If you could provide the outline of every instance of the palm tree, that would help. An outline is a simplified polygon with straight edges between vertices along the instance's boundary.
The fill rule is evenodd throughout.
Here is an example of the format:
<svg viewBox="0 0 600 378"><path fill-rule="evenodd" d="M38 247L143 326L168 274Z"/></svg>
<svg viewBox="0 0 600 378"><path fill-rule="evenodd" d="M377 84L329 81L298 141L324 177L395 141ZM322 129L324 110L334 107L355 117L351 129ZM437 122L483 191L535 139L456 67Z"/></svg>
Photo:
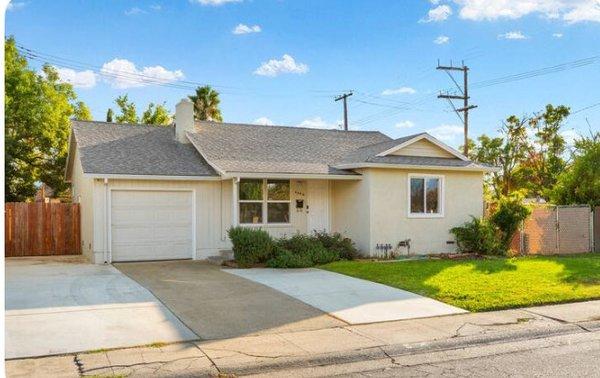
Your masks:
<svg viewBox="0 0 600 378"><path fill-rule="evenodd" d="M208 85L196 88L195 95L188 96L190 100L194 103L194 115L197 120L209 120L222 122L222 115L219 107L220 101L218 92L213 89Z"/></svg>

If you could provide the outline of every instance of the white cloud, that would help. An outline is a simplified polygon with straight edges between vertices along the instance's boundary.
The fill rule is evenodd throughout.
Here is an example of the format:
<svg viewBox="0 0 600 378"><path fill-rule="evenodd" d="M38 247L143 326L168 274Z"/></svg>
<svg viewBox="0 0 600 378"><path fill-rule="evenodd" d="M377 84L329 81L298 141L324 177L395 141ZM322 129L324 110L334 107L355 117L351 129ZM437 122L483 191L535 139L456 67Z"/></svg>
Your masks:
<svg viewBox="0 0 600 378"><path fill-rule="evenodd" d="M284 54L281 60L272 59L267 62L263 62L253 73L257 75L263 76L274 77L286 73L303 74L307 73L309 69L308 65L301 63L297 63L294 58L287 54Z"/></svg>
<svg viewBox="0 0 600 378"><path fill-rule="evenodd" d="M551 35L555 38L561 38L563 37L563 33L554 33Z"/></svg>
<svg viewBox="0 0 600 378"><path fill-rule="evenodd" d="M153 11L158 11L162 10L162 6L159 4L152 4L154 5L150 5L150 9L155 10Z"/></svg>
<svg viewBox="0 0 600 378"><path fill-rule="evenodd" d="M395 127L400 129L405 128L410 128L414 127L415 123L409 120L405 120L397 123L396 123Z"/></svg>
<svg viewBox="0 0 600 378"><path fill-rule="evenodd" d="M261 27L258 25L249 26L244 24L239 23L232 31L232 33L237 35L253 33L257 33L261 32Z"/></svg>
<svg viewBox="0 0 600 378"><path fill-rule="evenodd" d="M436 7L429 10L427 16L418 22L424 23L435 22L440 22L446 20L452 13L452 9L447 5L440 5Z"/></svg>
<svg viewBox="0 0 600 378"><path fill-rule="evenodd" d="M387 96L399 94L415 94L416 90L410 87L399 87L401 88L390 89L386 89L380 93L382 94L380 95Z"/></svg>
<svg viewBox="0 0 600 378"><path fill-rule="evenodd" d="M244 1L242 0L188 0L192 3L197 3L204 6L218 6L223 5L229 3L235 3Z"/></svg>
<svg viewBox="0 0 600 378"><path fill-rule="evenodd" d="M586 22L600 22L600 0L591 0L587 1L583 1L564 15L563 19L569 23Z"/></svg>
<svg viewBox="0 0 600 378"><path fill-rule="evenodd" d="M266 125L270 126L274 125L274 122L270 119L266 117L260 117L253 121L254 124L261 125Z"/></svg>
<svg viewBox="0 0 600 378"><path fill-rule="evenodd" d="M125 59L119 59L117 58L102 65L101 73L105 76L103 79L115 88L123 89L128 88L145 86L150 84L167 83L182 79L185 76L181 70L170 71L161 66L144 67L140 70L136 67L134 63Z"/></svg>
<svg viewBox="0 0 600 378"><path fill-rule="evenodd" d="M76 88L93 88L96 84L96 75L92 70L77 71L68 68L64 68L54 67L58 74L59 75L60 81L72 84Z"/></svg>
<svg viewBox="0 0 600 378"><path fill-rule="evenodd" d="M443 44L447 44L450 40L450 39L448 36L440 35L433 41L435 44L439 44L439 45Z"/></svg>
<svg viewBox="0 0 600 378"><path fill-rule="evenodd" d="M132 7L124 12L124 14L128 16L137 15L141 14L146 13L145 11L138 7Z"/></svg>
<svg viewBox="0 0 600 378"><path fill-rule="evenodd" d="M521 40L529 38L522 33L523 32L517 31L513 31L498 35L498 39L518 40Z"/></svg>
<svg viewBox="0 0 600 378"><path fill-rule="evenodd" d="M444 142L448 143L452 143L456 141L458 136L462 136L464 131L463 126L444 124L437 127L427 130L427 132Z"/></svg>
<svg viewBox="0 0 600 378"><path fill-rule="evenodd" d="M329 123L324 120L320 117L319 118L318 116L313 118L307 119L301 122L299 126L302 127L312 128L323 129L339 129L339 122L337 123Z"/></svg>
<svg viewBox="0 0 600 378"><path fill-rule="evenodd" d="M13 11L24 8L27 4L26 2L22 2L16 1L18 2L12 1L10 1L7 6L7 11Z"/></svg>
<svg viewBox="0 0 600 378"><path fill-rule="evenodd" d="M562 19L570 23L585 22L600 22L600 0L453 0L460 7L459 16L464 19L479 21L487 20L508 19L517 19L529 15L536 14L549 19Z"/></svg>

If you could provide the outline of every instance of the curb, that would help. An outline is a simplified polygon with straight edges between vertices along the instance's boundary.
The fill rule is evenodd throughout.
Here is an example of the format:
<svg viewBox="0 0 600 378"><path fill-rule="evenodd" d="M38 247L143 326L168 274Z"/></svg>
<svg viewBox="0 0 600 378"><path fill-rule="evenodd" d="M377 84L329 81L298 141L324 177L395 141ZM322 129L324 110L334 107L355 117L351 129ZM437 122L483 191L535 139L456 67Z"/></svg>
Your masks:
<svg viewBox="0 0 600 378"><path fill-rule="evenodd" d="M437 341L406 344L387 345L308 356L270 358L270 361L263 361L250 365L246 363L239 365L221 365L218 360L214 362L219 371L224 374L230 374L245 375L271 372L279 370L286 370L292 368L303 368L336 364L343 364L363 361L385 359L406 355L440 351L526 340L570 334L585 333L587 332L576 324L566 324L556 328L536 330L523 330L504 332L497 334L487 334L472 336L467 336ZM600 322L593 328L600 329Z"/></svg>

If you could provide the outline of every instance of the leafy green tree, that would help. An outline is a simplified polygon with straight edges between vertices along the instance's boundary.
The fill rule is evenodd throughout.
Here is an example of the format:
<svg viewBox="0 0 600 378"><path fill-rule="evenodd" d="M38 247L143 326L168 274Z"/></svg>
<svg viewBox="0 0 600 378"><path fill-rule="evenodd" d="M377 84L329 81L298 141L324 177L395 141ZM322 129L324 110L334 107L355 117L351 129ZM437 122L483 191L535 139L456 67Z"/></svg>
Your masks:
<svg viewBox="0 0 600 378"><path fill-rule="evenodd" d="M222 122L223 118L219 106L220 102L219 93L207 85L196 89L195 94L187 97L194 103L194 111L195 119L200 120L209 120Z"/></svg>
<svg viewBox="0 0 600 378"><path fill-rule="evenodd" d="M128 99L128 95L123 95L116 98L115 102L119 109L121 113L116 115L115 119L117 123L125 123L134 124L139 123L139 118L137 114L136 107L135 103L134 103Z"/></svg>
<svg viewBox="0 0 600 378"><path fill-rule="evenodd" d="M107 111L106 118L106 122L111 122L112 124L114 116L114 113L111 107Z"/></svg>
<svg viewBox="0 0 600 378"><path fill-rule="evenodd" d="M576 150L572 164L563 172L558 176L556 184L550 192L550 200L558 205L587 204L591 206L600 206L600 133L596 133L590 138L584 138L577 141L575 145Z"/></svg>
<svg viewBox="0 0 600 378"><path fill-rule="evenodd" d="M74 111L74 119L79 120L83 120L88 121L93 119L91 112L89 108L84 102L80 101L79 101L75 104Z"/></svg>
<svg viewBox="0 0 600 378"><path fill-rule="evenodd" d="M169 125L171 122L171 116L164 104L158 104L150 103L147 108L142 115L142 123L146 124L159 125Z"/></svg>
<svg viewBox="0 0 600 378"><path fill-rule="evenodd" d="M500 171L491 173L487 180L490 193L493 198L497 199L508 194L518 187L516 172L519 163L523 161L530 147L527 137L526 126L527 120L519 118L513 115L507 118L500 130L502 137L491 138L485 135L480 136L472 149L470 149L469 157L475 161L500 167Z"/></svg>
<svg viewBox="0 0 600 378"><path fill-rule="evenodd" d="M84 105L77 105L75 93L71 84L61 82L55 69L48 65L43 66L41 75L30 68L25 57L20 54L16 47L14 38L10 37L5 40L5 201L24 201L34 196L37 187L43 182L50 186L59 194L69 187L63 180L70 128L70 120L77 112L85 116Z"/></svg>
<svg viewBox="0 0 600 378"><path fill-rule="evenodd" d="M528 188L530 196L541 197L547 197L548 191L555 185L558 175L565 169L566 163L564 156L566 145L564 138L560 133L560 129L564 121L570 113L569 108L563 105L555 107L549 104L546 107L544 112L536 115L529 120L528 124L535 133L533 144L534 148L529 149L528 155L522 165L524 172L521 173L523 185Z"/></svg>

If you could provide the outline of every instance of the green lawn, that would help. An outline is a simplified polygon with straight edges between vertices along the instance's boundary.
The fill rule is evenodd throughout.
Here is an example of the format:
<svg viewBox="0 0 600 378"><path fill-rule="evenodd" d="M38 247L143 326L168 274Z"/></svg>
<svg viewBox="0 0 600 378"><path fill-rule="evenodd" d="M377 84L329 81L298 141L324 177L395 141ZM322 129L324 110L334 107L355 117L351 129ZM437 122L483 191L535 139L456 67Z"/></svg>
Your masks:
<svg viewBox="0 0 600 378"><path fill-rule="evenodd" d="M324 269L384 284L427 296L472 311L481 311L592 299L600 299L600 254L587 254L568 257L553 256L545 257L496 258L483 260L464 260L460 261L440 260L402 261L398 262L342 261L320 266Z"/></svg>

